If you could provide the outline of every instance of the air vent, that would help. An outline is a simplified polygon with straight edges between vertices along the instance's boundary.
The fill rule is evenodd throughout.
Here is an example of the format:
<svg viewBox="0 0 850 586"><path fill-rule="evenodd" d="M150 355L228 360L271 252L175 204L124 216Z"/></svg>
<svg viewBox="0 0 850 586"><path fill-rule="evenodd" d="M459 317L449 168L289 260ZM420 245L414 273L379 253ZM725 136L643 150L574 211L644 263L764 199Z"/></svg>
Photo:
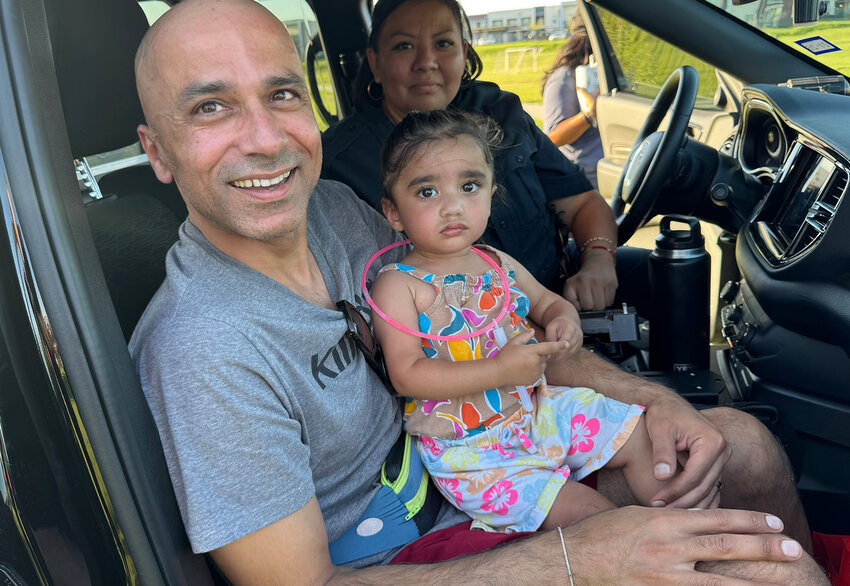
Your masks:
<svg viewBox="0 0 850 586"><path fill-rule="evenodd" d="M822 191L809 209L804 222L791 243L783 255L782 261L786 262L801 254L813 246L826 231L848 186L848 175L842 168L836 168L829 183Z"/></svg>
<svg viewBox="0 0 850 586"><path fill-rule="evenodd" d="M819 202L831 208L833 215L848 185L848 176L843 170L837 170L831 183L825 191L821 198L819 198Z"/></svg>

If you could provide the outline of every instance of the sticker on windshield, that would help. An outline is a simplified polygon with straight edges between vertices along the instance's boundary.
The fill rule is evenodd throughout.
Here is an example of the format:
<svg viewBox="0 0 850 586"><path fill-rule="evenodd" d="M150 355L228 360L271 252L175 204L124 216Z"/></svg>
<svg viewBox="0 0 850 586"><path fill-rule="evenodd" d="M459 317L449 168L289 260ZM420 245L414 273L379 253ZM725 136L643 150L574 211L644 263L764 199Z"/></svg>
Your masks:
<svg viewBox="0 0 850 586"><path fill-rule="evenodd" d="M806 49L815 55L818 55L841 50L839 47L819 36L815 36L795 41L795 43Z"/></svg>

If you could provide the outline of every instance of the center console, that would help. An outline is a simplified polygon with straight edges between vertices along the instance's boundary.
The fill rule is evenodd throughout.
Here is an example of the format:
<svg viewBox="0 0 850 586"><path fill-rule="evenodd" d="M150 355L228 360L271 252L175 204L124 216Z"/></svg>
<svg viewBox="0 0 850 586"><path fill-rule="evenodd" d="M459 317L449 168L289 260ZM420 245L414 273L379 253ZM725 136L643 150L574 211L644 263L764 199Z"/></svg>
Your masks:
<svg viewBox="0 0 850 586"><path fill-rule="evenodd" d="M846 168L818 146L799 138L794 142L773 186L768 194L757 208L750 224L751 233L759 251L771 266L780 267L804 255L820 240L830 224L848 182L848 172Z"/></svg>

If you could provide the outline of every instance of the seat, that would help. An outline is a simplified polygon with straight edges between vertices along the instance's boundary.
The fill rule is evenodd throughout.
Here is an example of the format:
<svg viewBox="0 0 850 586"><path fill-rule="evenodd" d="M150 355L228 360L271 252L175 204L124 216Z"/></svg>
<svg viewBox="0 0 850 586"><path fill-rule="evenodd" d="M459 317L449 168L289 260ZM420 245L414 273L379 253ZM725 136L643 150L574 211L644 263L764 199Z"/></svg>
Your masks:
<svg viewBox="0 0 850 586"><path fill-rule="evenodd" d="M226 584L209 566L205 556L193 555L184 530L157 432L128 353L102 345L91 348L86 364L97 371L96 397L78 396L78 401L97 402L103 418L90 426L109 429L109 435L96 438L103 444L111 441L120 464L107 470L118 498L127 493L131 497L112 502L114 518L132 520L120 527L130 556L135 558L137 577L146 583L178 586ZM137 141L136 127L144 121L135 86L133 63L137 46L148 28L148 21L136 0L45 0L44 7L63 113L73 157L96 170L97 155L130 146ZM85 211L98 258L123 335L127 339L165 275L165 254L178 237L178 228L186 216L186 208L175 186L160 184L142 155L110 163L119 169L100 175L95 183L82 185ZM103 331L104 340L121 339L112 321L112 331ZM85 170L81 182L93 181L98 172ZM90 197L89 192L100 193L100 198ZM91 321L86 327L102 327ZM105 459L102 467L113 461Z"/></svg>
<svg viewBox="0 0 850 586"><path fill-rule="evenodd" d="M149 24L137 2L128 1L79 3L58 1L48 4L48 20L61 100L73 156L78 160L123 148L137 142L136 127L145 120L136 92L133 64L136 49ZM125 167L100 177L96 183L101 197L96 199L88 194L95 188L85 188L86 211L100 262L122 331L128 340L141 314L165 276L164 259L166 252L177 239L177 231L186 214L185 205L174 184L159 183L144 157L135 157L131 162L141 159L145 164ZM120 167L122 161L111 162L112 167ZM92 181L92 176L82 178Z"/></svg>

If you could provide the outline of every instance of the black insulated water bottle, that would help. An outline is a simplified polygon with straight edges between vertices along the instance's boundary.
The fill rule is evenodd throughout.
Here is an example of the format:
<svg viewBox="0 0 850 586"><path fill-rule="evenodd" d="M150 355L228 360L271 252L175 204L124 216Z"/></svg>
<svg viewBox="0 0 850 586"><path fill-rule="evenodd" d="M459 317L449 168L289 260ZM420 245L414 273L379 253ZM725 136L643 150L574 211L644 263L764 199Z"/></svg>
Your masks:
<svg viewBox="0 0 850 586"><path fill-rule="evenodd" d="M656 246L649 258L649 279L654 306L650 321L650 366L652 370L685 372L708 369L709 365L709 290L710 258L706 250L698 219L686 216L668 215L661 220L659 234L656 238ZM675 230L670 227L673 222L688 226L683 230Z"/></svg>

